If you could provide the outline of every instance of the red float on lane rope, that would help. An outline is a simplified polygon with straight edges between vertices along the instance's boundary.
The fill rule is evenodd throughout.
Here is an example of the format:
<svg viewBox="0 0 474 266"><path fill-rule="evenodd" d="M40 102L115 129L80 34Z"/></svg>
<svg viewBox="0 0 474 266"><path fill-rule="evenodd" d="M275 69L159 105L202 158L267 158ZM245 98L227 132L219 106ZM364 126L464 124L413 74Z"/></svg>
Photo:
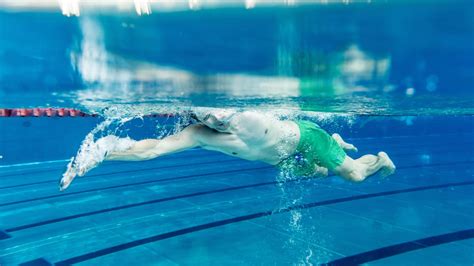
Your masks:
<svg viewBox="0 0 474 266"><path fill-rule="evenodd" d="M71 116L73 117L78 116L87 117L85 116L93 117L98 115L92 114L88 114L76 109L66 108L14 108L10 109L4 108L0 108L0 117L56 117L54 116L65 117Z"/></svg>
<svg viewBox="0 0 474 266"><path fill-rule="evenodd" d="M0 108L0 117L97 117L97 114L89 114L79 110L70 108L9 108L11 109L5 108ZM150 115L145 115L145 117L173 117L175 114L152 114Z"/></svg>

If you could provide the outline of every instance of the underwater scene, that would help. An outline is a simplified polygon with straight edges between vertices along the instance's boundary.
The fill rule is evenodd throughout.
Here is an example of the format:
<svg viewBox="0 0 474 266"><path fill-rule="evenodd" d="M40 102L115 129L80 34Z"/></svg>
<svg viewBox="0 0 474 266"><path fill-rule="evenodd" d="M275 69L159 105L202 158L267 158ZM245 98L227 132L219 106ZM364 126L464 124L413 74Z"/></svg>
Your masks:
<svg viewBox="0 0 474 266"><path fill-rule="evenodd" d="M88 0L0 1L0 265L428 265L474 265L474 1L336 0L178 0L92 1Z"/></svg>

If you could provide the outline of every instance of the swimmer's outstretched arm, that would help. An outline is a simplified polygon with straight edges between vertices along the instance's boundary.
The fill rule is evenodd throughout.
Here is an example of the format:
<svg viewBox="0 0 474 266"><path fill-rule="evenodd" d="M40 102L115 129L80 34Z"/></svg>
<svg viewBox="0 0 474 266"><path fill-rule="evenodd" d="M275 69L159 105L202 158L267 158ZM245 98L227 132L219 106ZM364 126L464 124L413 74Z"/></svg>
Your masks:
<svg viewBox="0 0 474 266"><path fill-rule="evenodd" d="M203 125L192 125L187 127L177 134L169 136L159 140L155 139L147 139L139 141L133 141L128 138L120 139L114 136L108 136L98 140L93 144L94 148L95 154L90 154L90 149L86 152L80 151L76 156L68 165L66 172L64 173L59 185L61 191L65 190L72 182L76 176L82 176L100 164L103 160L137 161L148 160L161 156L181 151L198 146L199 142L198 139L201 131L203 131ZM79 156L81 160L76 160ZM83 163L78 163L80 161Z"/></svg>
<svg viewBox="0 0 474 266"><path fill-rule="evenodd" d="M137 141L128 149L123 151L110 151L105 158L105 160L128 161L138 161L154 159L154 158L178 152L199 146L198 138L199 132L203 126L201 125L190 125L178 133L161 139L148 139Z"/></svg>

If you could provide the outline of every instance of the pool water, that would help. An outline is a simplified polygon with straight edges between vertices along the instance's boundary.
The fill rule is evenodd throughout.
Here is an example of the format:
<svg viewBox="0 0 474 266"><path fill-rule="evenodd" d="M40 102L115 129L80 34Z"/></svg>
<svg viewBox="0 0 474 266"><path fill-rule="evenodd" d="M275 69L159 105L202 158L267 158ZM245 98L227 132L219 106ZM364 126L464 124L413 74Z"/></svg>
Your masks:
<svg viewBox="0 0 474 266"><path fill-rule="evenodd" d="M373 3L261 7L247 10L235 7L153 13L149 16L103 10L83 10L80 17L66 17L53 10L0 9L0 108L27 108L42 107L75 108L96 116L74 117L0 117L0 265L358 265L471 265L474 261L474 90L474 50L473 5L469 2L426 1L417 3L372 1ZM198 148L144 162L106 162L82 178L77 178L66 192L58 191L58 183L70 158L75 155L86 135L92 131L96 138L111 134L139 139L164 137L187 123L186 112L204 107L230 108L267 112L285 119L304 119L314 121L330 133L337 132L360 149L352 157L386 151L397 166L396 173L386 178L374 176L361 183L352 183L339 177L284 179L276 168L259 162L247 161Z"/></svg>
<svg viewBox="0 0 474 266"><path fill-rule="evenodd" d="M2 263L9 265L33 261L63 264L198 264L202 265L237 264L311 264L330 263L347 265L352 263L391 264L397 265L423 262L432 265L463 265L473 260L474 234L472 209L474 197L472 117L445 118L415 117L409 126L402 119L359 118L350 129L344 127L345 120L331 119L332 123L358 147L361 154L387 151L397 166L396 174L384 179L375 176L362 183L351 183L336 177L287 180L280 180L276 169L263 163L246 161L214 152L196 149L146 162L108 162L78 180L65 192L58 192L57 183L67 164L65 160L51 160L35 163L12 164L0 168L1 184L1 224L4 239L0 240ZM9 130L2 144L7 154L35 157L45 152L71 155L63 149L79 144L86 132L97 123L96 118L8 118ZM43 132L45 128L55 129L49 134L17 135L18 130L25 130L25 122L31 123L25 132ZM74 125L80 131L61 138L55 135ZM142 133L143 126L139 122L129 126L131 135ZM28 154L25 146L39 146ZM164 121L145 121L147 125ZM332 126L318 121L328 129Z"/></svg>

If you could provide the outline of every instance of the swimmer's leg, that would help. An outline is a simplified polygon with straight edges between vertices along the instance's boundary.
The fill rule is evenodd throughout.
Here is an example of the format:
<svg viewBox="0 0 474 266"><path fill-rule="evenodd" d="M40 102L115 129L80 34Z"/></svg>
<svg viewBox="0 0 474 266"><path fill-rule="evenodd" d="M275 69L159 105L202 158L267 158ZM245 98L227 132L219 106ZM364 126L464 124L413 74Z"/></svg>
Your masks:
<svg viewBox="0 0 474 266"><path fill-rule="evenodd" d="M333 139L338 143L340 147L346 151L352 151L356 152L358 151L357 146L356 148L353 144L347 143L345 142L339 134L335 133L332 136Z"/></svg>
<svg viewBox="0 0 474 266"><path fill-rule="evenodd" d="M369 176L374 174L380 171L380 174L384 177L390 175L394 173L396 168L391 160L385 152L379 152L378 156L372 155L365 155L355 160L346 155L343 163L339 166L334 169L337 174L345 178L355 182L360 182L364 180Z"/></svg>

